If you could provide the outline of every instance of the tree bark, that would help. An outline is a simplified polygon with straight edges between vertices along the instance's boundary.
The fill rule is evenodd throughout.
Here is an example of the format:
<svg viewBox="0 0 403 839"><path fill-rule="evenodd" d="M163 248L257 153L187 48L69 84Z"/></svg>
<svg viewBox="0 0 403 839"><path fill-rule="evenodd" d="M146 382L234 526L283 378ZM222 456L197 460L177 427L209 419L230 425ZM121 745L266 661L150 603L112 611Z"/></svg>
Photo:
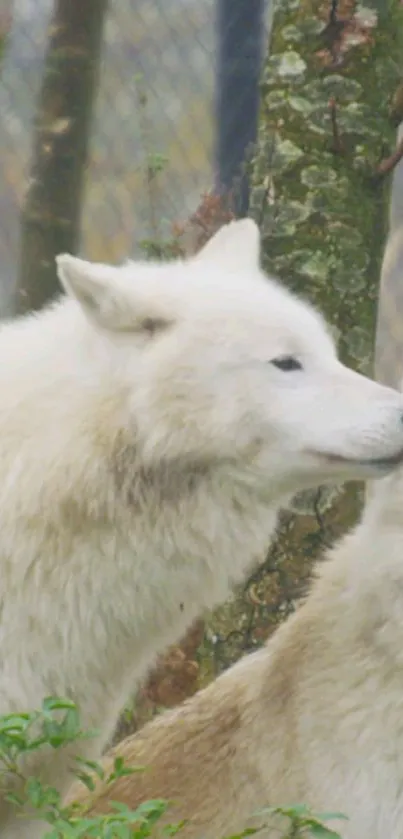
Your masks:
<svg viewBox="0 0 403 839"><path fill-rule="evenodd" d="M254 167L253 215L260 221L265 239L264 258L268 269L281 276L288 285L307 296L322 309L339 333L341 352L346 362L367 372L372 368L380 269L387 226L390 182L395 146L395 128L390 113L390 104L394 90L400 78L403 14L399 0L384 3L365 16L353 0L340 0L338 10L332 14L334 4L308 0L298 5L291 0L284 0L276 18L272 39L272 53L263 82L263 102L259 145Z"/></svg>
<svg viewBox="0 0 403 839"><path fill-rule="evenodd" d="M44 75L36 119L33 161L22 216L19 278L14 309L19 313L39 308L59 290L55 267L55 256L62 251L76 252L79 244L81 208L85 169L88 157L90 127L97 84L104 22L108 4L105 0L57 0L49 34L49 44L45 60Z"/></svg>
<svg viewBox="0 0 403 839"><path fill-rule="evenodd" d="M259 141L254 167L253 214L263 229L265 268L278 275L294 290L307 297L324 312L338 335L341 356L351 367L372 374L380 273L387 228L391 175L403 154L395 139L394 93L403 76L402 46L403 10L398 0L372 0L370 9L361 7L353 0L342 0L324 3L320 0L305 0L301 3L283 0L273 28L272 49L262 86L263 102ZM363 485L352 484L333 492L325 487L314 493L305 493L296 500L295 515L288 518L273 555L299 560L301 570L312 562L335 536L349 528L357 516L363 497ZM395 294L383 289L383 309L386 298L393 307L397 298L395 281ZM388 378L383 368L382 378Z"/></svg>
<svg viewBox="0 0 403 839"><path fill-rule="evenodd" d="M396 145L396 91L403 76L403 8L398 0L368 0L363 6L351 0L280 0L274 21L270 52L262 82L262 103L259 135L252 174L251 213L260 225L263 237L262 260L269 273L279 276L286 285L312 301L326 315L338 335L340 352L345 362L364 372L372 373L380 269L387 225L391 174L403 150ZM229 636L235 645L231 652L231 661L269 634L294 607L295 602L304 590L314 561L321 557L325 548L356 521L364 495L362 485L351 484L301 494L293 503L293 511L282 516L278 537L265 562L235 600L216 612L212 625L223 649ZM400 238L394 240L394 281L384 285L381 315L387 303L394 318L395 357L403 346L403 284L402 280L403 246L400 211Z"/></svg>
<svg viewBox="0 0 403 839"><path fill-rule="evenodd" d="M402 388L403 366L403 162L401 159L394 172L389 213L389 232L382 265L377 326L375 362L375 374L378 380L393 387ZM402 142L403 132L401 127L398 137L398 144Z"/></svg>

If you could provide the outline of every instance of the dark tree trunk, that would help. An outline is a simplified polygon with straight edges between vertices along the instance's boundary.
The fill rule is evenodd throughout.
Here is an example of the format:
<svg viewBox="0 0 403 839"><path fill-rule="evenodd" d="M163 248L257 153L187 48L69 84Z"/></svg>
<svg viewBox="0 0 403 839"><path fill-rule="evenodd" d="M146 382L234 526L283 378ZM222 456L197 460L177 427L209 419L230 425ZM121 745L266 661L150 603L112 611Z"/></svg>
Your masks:
<svg viewBox="0 0 403 839"><path fill-rule="evenodd" d="M57 0L49 34L49 44L45 61L43 84L38 105L34 149L30 179L22 214L20 266L15 308L18 313L39 308L59 290L55 267L55 255L63 251L76 252L79 244L81 204L94 99L96 91L104 22L108 5L107 0Z"/></svg>

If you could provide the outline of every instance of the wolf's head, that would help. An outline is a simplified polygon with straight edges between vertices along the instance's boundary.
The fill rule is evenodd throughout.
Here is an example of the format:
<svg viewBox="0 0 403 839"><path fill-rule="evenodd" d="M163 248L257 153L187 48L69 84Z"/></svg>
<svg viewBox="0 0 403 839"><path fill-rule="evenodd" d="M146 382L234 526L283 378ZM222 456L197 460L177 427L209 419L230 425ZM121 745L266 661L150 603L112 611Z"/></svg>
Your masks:
<svg viewBox="0 0 403 839"><path fill-rule="evenodd" d="M65 254L57 257L58 274L66 290L81 308L100 353L125 398L122 422L135 437L143 458L151 464L183 461L189 465L225 464L258 489L286 493L328 481L383 476L403 459L403 396L346 368L338 360L330 332L319 313L261 272L259 255L260 245L258 229L250 219L225 225L195 258L167 263L132 262L120 267L93 264Z"/></svg>

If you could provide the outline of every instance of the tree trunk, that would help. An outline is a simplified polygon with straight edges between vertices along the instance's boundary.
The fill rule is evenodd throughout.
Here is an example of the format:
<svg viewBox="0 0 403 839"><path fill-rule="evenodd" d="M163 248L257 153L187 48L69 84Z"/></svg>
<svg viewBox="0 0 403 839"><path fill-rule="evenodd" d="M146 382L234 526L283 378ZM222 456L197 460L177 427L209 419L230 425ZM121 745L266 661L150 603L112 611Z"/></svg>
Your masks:
<svg viewBox="0 0 403 839"><path fill-rule="evenodd" d="M45 61L44 76L38 107L32 169L22 215L21 249L19 278L15 307L18 313L39 308L59 290L55 267L55 256L62 251L76 252L79 244L81 206L85 171L88 155L90 126L97 83L103 28L108 0L57 0L50 31L49 44Z"/></svg>
<svg viewBox="0 0 403 839"><path fill-rule="evenodd" d="M403 149L396 149L396 107L390 102L403 74L403 8L398 0L370 0L361 6L353 0L281 0L274 21L269 55L262 83L262 103L259 138L252 173L251 213L259 223L263 234L263 261L268 272L278 276L294 290L312 300L335 327L343 360L357 369L372 373L379 280L387 222L391 173ZM261 641L293 609L308 580L313 561L321 556L325 547L355 522L363 499L363 485L351 484L343 488L328 488L302 494L295 500L293 513L282 516L279 535L263 566L254 574L238 597L216 613L212 626L223 650L231 637L231 656L226 652L224 665ZM402 318L395 320L395 332L403 333L403 281L399 282ZM395 272L401 276L403 244ZM397 295L385 294L393 310Z"/></svg>
<svg viewBox="0 0 403 839"><path fill-rule="evenodd" d="M291 288L306 295L323 311L337 332L342 359L365 373L372 373L380 272L387 225L391 173L400 155L395 146L396 115L391 102L402 73L403 9L398 1L371 3L371 9L360 7L352 0L335 0L327 5L319 0L283 0L272 33L272 52L262 84L263 101L259 144L254 165L254 185L251 210L262 226L264 238L264 261L268 270L282 277ZM338 533L348 528L356 516L363 496L362 486L354 485L334 493L327 489L302 494L296 502L297 517L287 520L286 556L291 552L305 565ZM274 551L284 553L284 533Z"/></svg>
<svg viewBox="0 0 403 839"><path fill-rule="evenodd" d="M263 83L263 107L259 145L254 170L253 214L261 223L265 240L265 267L281 276L288 285L311 298L326 314L339 333L342 356L348 363L367 371L372 367L375 323L380 271L388 215L390 165L387 160L395 145L395 128L390 117L390 102L399 77L403 13L398 0L383 4L378 11L360 8L351 0L345 0L334 14L320 0L307 0L300 4L286 0L277 16L272 38L273 47Z"/></svg>
<svg viewBox="0 0 403 839"><path fill-rule="evenodd" d="M394 173L389 215L389 233L382 266L376 338L375 373L378 380L393 387L402 388L403 366L403 159L397 166ZM398 145L403 147L403 131L399 130Z"/></svg>

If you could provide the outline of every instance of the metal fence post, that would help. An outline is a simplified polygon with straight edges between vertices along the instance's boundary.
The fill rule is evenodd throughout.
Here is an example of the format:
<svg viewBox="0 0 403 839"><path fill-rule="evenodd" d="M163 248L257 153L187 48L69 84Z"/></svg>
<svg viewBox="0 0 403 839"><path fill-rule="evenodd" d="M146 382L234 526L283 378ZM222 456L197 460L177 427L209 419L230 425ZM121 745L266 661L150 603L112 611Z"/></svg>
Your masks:
<svg viewBox="0 0 403 839"><path fill-rule="evenodd" d="M259 103L259 80L262 66L265 32L265 0L217 0L217 23L216 110L215 187L219 194L227 194L234 188L235 212L240 216L247 214L249 199L248 180L243 168L248 149L256 142L257 134Z"/></svg>

